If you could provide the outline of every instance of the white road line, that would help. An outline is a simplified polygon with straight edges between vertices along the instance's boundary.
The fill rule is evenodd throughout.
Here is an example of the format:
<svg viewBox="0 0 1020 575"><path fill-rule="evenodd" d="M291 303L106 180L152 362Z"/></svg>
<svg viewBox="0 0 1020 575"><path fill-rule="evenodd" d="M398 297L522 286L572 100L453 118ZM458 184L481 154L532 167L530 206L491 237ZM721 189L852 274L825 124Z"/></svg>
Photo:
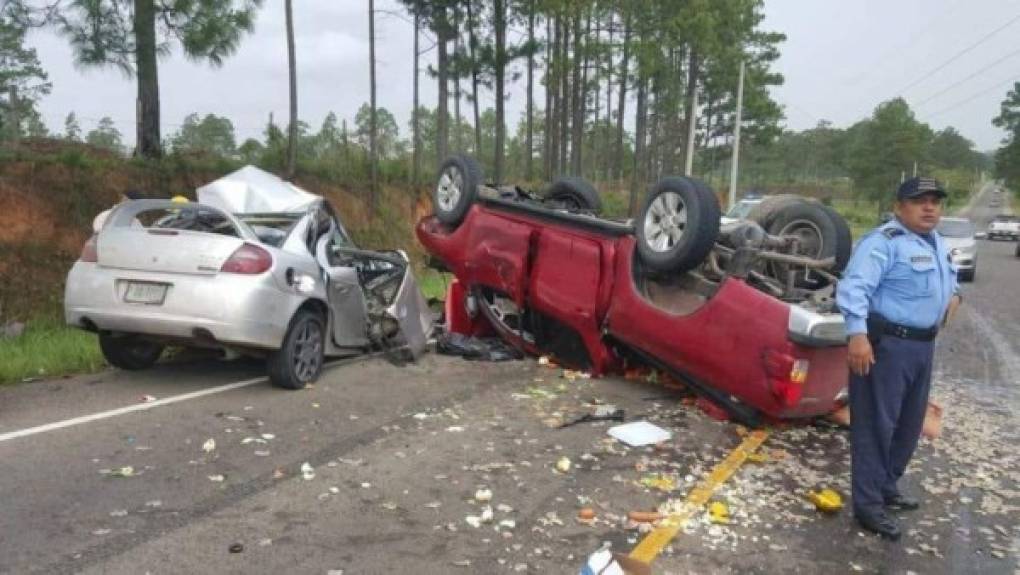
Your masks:
<svg viewBox="0 0 1020 575"><path fill-rule="evenodd" d="M141 403L120 408L41 425L33 427L0 434L0 443L11 440L119 416L126 414L155 408L241 388L266 381L266 376L259 377L165 398L146 403ZM328 368L345 365L377 356L378 352L351 358L343 359L326 364L323 368Z"/></svg>

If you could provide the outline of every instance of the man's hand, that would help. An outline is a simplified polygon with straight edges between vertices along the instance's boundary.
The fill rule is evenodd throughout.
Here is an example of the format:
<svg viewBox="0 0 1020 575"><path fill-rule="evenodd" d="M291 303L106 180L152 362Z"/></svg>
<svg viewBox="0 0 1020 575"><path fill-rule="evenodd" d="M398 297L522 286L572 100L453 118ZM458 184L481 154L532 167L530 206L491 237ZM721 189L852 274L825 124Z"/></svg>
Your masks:
<svg viewBox="0 0 1020 575"><path fill-rule="evenodd" d="M866 334L855 334L850 337L848 348L848 361L851 371L855 374L861 376L867 375L875 361L873 350Z"/></svg>
<svg viewBox="0 0 1020 575"><path fill-rule="evenodd" d="M957 312L962 300L961 296L955 295L951 297L944 319L943 318L942 327L948 326Z"/></svg>

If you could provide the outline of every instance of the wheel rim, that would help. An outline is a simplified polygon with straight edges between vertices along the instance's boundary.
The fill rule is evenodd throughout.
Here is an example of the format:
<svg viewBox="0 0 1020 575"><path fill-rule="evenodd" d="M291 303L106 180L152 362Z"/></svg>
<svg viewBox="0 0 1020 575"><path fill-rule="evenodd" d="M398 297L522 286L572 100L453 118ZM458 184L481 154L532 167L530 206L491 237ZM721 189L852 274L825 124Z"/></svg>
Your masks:
<svg viewBox="0 0 1020 575"><path fill-rule="evenodd" d="M499 323L502 328L515 334L522 338L525 342L534 343L534 335L523 329L523 311L509 298L494 292L483 294L482 301L491 317Z"/></svg>
<svg viewBox="0 0 1020 575"><path fill-rule="evenodd" d="M437 201L441 210L445 212L448 212L453 210L461 198L463 185L463 177L459 169L452 165L441 173L437 186Z"/></svg>
<svg viewBox="0 0 1020 575"><path fill-rule="evenodd" d="M680 242L683 237L687 227L688 212L685 203L679 194L672 192L663 192L651 203L644 220L644 235L647 246L657 252L665 252L674 249Z"/></svg>
<svg viewBox="0 0 1020 575"><path fill-rule="evenodd" d="M794 220L785 225L780 231L780 235L796 237L798 241L796 254L814 259L819 259L825 247L822 232L816 223L807 220ZM806 281L812 278L812 272L808 267L792 266L785 266L777 263L777 267L790 273L795 273Z"/></svg>
<svg viewBox="0 0 1020 575"><path fill-rule="evenodd" d="M293 366L294 375L302 382L307 382L315 376L321 366L322 358L322 333L317 323L313 321L306 321L301 326L294 341Z"/></svg>

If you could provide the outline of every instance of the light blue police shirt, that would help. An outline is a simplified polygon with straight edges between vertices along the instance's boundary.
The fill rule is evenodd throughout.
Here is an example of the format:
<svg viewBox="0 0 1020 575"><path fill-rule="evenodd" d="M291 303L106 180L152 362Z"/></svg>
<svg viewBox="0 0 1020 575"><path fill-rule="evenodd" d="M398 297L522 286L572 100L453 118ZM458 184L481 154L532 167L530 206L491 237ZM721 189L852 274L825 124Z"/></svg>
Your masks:
<svg viewBox="0 0 1020 575"><path fill-rule="evenodd" d="M857 246L837 287L836 302L845 319L847 335L868 333L866 322L869 312L878 313L891 322L917 328L929 328L941 322L952 296L958 291L957 268L951 262L947 246L937 231L930 232L936 243L934 248L922 237L903 226L897 218L866 234Z"/></svg>

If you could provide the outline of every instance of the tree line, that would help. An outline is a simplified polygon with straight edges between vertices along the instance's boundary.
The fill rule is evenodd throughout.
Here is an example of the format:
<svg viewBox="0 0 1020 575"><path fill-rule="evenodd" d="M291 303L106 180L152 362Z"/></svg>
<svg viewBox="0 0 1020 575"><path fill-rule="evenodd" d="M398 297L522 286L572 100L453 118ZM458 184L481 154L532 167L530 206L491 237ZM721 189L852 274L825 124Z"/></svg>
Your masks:
<svg viewBox="0 0 1020 575"><path fill-rule="evenodd" d="M293 176L297 171L368 184L373 205L378 182L421 184L429 180L438 164L452 152L476 155L494 182L549 180L560 175L579 175L613 188L636 192L664 174L693 173L720 185L728 172L735 118L735 99L740 63L746 64L742 137L741 185L762 187L803 182L828 183L846 180L853 196L879 198L905 174L938 172L962 182L962 174L987 167L987 160L952 127L937 132L916 119L904 100L881 103L872 116L842 130L824 122L800 133L782 130L783 110L768 91L784 81L773 69L784 35L763 29L762 0L399 0L415 27L413 107L404 138L392 113L375 101L375 2L368 1L370 99L349 119L331 112L316 131L299 119L292 2L285 2L290 86L290 117L279 121L270 116L262 136L238 144L229 118L189 115L175 134L163 135L159 113L158 60L153 53L177 41L189 57L218 64L233 53L252 28L262 0L89 0L55 0L34 4L26 0L9 0L0 13L0 138L4 123L18 134L40 135L45 129L33 106L51 87L33 51L24 47L24 31L33 26L52 26L68 39L80 65L116 65L134 76L138 87L137 156L160 157L164 152L202 154L251 162ZM508 122L505 105L514 84L523 88L522 115ZM437 94L434 109L420 104L423 85ZM112 122L93 140L110 144ZM435 65L423 66L423 53L435 50Z"/></svg>

